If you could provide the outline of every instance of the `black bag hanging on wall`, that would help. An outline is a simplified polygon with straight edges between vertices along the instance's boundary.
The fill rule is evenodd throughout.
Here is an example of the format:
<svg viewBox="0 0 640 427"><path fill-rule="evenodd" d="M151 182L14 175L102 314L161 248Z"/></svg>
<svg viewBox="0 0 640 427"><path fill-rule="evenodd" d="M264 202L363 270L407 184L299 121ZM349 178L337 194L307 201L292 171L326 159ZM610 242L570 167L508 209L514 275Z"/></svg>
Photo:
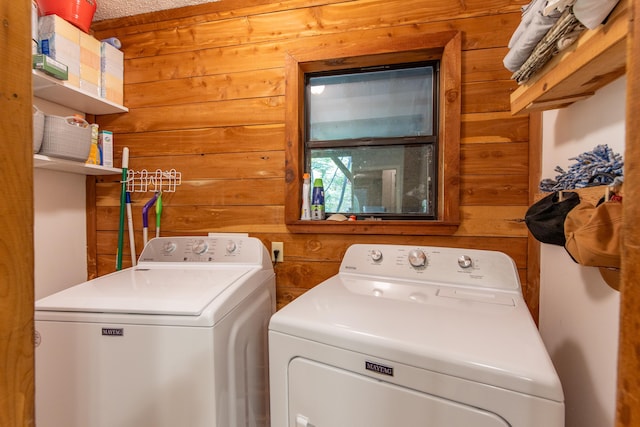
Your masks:
<svg viewBox="0 0 640 427"><path fill-rule="evenodd" d="M527 210L524 220L529 230L538 241L561 246L565 245L564 221L567 215L572 209L580 203L580 196L575 192L562 191L562 200L560 200L560 192L555 192L545 197L534 204Z"/></svg>

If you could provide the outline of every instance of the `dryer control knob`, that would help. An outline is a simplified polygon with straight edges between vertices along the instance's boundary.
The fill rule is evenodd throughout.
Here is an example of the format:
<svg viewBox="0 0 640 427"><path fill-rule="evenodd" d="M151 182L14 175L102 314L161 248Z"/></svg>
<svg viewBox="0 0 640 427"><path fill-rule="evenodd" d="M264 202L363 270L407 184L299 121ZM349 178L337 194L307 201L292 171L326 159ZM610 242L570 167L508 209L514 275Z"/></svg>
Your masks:
<svg viewBox="0 0 640 427"><path fill-rule="evenodd" d="M414 249L409 252L408 258L410 265L416 268L425 267L427 264L427 256L422 250Z"/></svg>
<svg viewBox="0 0 640 427"><path fill-rule="evenodd" d="M226 252L230 254L235 252L237 250L237 246L235 242L231 241L227 243L226 248Z"/></svg>
<svg viewBox="0 0 640 427"><path fill-rule="evenodd" d="M381 261L383 257L382 251L375 249L371 251L370 254L371 259L375 262Z"/></svg>
<svg viewBox="0 0 640 427"><path fill-rule="evenodd" d="M201 255L207 252L208 248L208 245L206 241L202 240L197 240L193 245L193 250L195 254Z"/></svg>
<svg viewBox="0 0 640 427"><path fill-rule="evenodd" d="M463 255L458 258L458 264L461 268L465 269L471 267L472 267L473 263L472 258L467 255Z"/></svg>

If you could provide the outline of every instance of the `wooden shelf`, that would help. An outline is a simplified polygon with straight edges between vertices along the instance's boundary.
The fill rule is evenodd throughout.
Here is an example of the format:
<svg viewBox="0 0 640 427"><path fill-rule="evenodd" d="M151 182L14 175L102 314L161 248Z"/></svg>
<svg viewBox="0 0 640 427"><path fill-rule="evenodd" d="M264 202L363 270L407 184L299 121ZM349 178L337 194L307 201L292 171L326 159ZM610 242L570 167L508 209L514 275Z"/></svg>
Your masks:
<svg viewBox="0 0 640 427"><path fill-rule="evenodd" d="M38 154L35 153L33 163L35 168L47 169L85 175L106 175L121 174L123 169L95 165L85 164L80 162L56 158Z"/></svg>
<svg viewBox="0 0 640 427"><path fill-rule="evenodd" d="M33 82L33 92L34 96L76 109L83 112L96 115L110 114L128 112L128 108L105 99L97 97L67 83L47 75L38 70L32 70Z"/></svg>
<svg viewBox="0 0 640 427"><path fill-rule="evenodd" d="M629 24L629 6L627 0L621 0L605 23L593 30L585 30L573 45L553 58L528 81L511 94L511 114L528 113L534 111L562 108L592 95L598 90L625 74L626 66L626 43Z"/></svg>
<svg viewBox="0 0 640 427"><path fill-rule="evenodd" d="M110 114L128 112L127 108L102 98L94 96L62 81L47 75L38 70L32 70L33 92L34 96L54 102L77 110L86 113L97 115ZM84 175L107 175L120 174L122 169L86 164L81 162L51 157L35 153L33 161L34 167Z"/></svg>

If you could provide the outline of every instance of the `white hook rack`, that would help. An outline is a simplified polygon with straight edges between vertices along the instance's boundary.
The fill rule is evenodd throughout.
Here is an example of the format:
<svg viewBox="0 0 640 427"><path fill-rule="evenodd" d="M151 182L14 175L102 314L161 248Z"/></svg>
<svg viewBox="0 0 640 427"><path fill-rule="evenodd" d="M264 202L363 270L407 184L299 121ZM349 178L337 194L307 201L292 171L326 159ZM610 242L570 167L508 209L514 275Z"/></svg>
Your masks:
<svg viewBox="0 0 640 427"><path fill-rule="evenodd" d="M181 184L181 173L173 169L166 171L158 169L153 173L149 173L146 169L136 171L129 169L127 171L126 190L131 193L150 192L163 192L168 193L176 191L176 187Z"/></svg>

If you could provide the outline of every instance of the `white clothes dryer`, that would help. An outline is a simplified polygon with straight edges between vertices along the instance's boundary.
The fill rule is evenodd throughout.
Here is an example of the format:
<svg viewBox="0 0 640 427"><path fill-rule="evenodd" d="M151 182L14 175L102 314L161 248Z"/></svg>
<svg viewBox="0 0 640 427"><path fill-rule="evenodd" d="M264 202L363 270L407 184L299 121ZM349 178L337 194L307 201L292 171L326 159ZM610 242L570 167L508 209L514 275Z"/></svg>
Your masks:
<svg viewBox="0 0 640 427"><path fill-rule="evenodd" d="M36 341L36 422L39 427L256 427L269 426L267 330L269 319L275 310L275 276L268 252L258 239L237 235L210 237L163 237L150 240L141 254L137 265L72 287L37 301L35 315Z"/></svg>
<svg viewBox="0 0 640 427"><path fill-rule="evenodd" d="M500 252L463 249L385 245L353 245L346 252L337 275L316 286L280 310L272 317L269 328L271 427L562 427L564 423L564 396L558 377L522 296L517 269L511 258Z"/></svg>

